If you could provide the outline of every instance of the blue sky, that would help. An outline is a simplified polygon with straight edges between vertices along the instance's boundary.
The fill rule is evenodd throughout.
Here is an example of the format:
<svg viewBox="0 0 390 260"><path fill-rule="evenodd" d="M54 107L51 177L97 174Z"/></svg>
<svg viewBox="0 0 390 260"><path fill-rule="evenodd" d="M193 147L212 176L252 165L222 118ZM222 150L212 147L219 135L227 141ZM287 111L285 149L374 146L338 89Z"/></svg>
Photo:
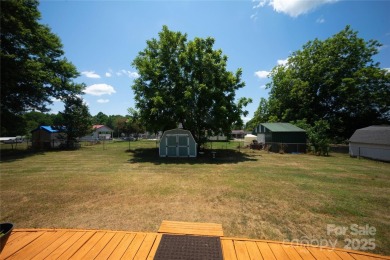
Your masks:
<svg viewBox="0 0 390 260"><path fill-rule="evenodd" d="M248 119L252 117L261 97L268 98L268 91L265 86L270 80L267 76L268 72L279 63L283 63L292 52L302 48L303 44L316 38L325 39L337 33L349 25L359 32L359 36L367 40L375 39L383 44L379 54L373 58L381 63L381 68L390 68L390 19L388 13L390 9L390 1L308 0L215 1L105 1L42 1L39 7L42 17L41 22L48 25L61 39L64 46L65 55L77 68L81 75L76 81L85 83L87 87L83 96L90 109L91 114L95 115L100 111L108 115L126 115L128 107L135 107L131 85L139 73L130 65L139 52L146 47L146 40L157 37L164 24L171 30L187 33L189 41L196 37L215 37L215 49L221 49L228 58L228 69L235 72L238 67L243 69L243 80L247 85L237 92L237 97L251 97L254 102L246 108L249 112ZM63 110L63 105L56 101L52 107L54 113Z"/></svg>

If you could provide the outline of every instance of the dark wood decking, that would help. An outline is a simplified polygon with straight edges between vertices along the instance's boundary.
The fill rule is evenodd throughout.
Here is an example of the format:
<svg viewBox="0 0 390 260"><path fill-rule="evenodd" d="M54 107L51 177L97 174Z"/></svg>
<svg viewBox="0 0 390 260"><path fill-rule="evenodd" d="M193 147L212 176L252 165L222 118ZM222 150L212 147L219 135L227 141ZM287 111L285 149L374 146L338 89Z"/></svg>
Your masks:
<svg viewBox="0 0 390 260"><path fill-rule="evenodd" d="M0 255L0 259L153 259L161 239L163 233L151 233L135 232L92 230L52 229L16 229L12 233L3 251ZM388 256L382 256L355 251L348 251L340 249L321 248L313 246L309 246L297 245L271 241L236 238L220 237L224 259L329 259L370 260L390 259ZM193 233L200 229L203 234L207 227L198 225L192 227L187 223L184 228L184 231L189 229ZM215 224L208 225L213 231L220 232L218 228ZM179 227L177 222L175 223L173 233L181 233L176 229ZM166 229L164 230L167 226L162 225L164 233L171 233L171 231Z"/></svg>

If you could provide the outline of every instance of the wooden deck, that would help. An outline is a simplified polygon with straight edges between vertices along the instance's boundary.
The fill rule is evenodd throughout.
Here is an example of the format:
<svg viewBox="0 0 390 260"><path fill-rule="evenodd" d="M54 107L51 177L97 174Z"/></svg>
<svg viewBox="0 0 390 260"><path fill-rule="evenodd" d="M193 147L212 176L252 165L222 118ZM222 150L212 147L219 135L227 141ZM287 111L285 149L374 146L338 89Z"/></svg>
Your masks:
<svg viewBox="0 0 390 260"><path fill-rule="evenodd" d="M0 255L0 259L153 259L161 239L163 233L152 233L94 230L49 229L16 229L12 233L3 251ZM306 246L283 243L279 242L236 238L220 237L224 259L329 259L370 260L390 259L390 257L370 254L361 252L338 249L321 248L313 246ZM195 226L192 230L197 228L202 230L204 227ZM187 224L185 229L189 229Z"/></svg>
<svg viewBox="0 0 390 260"><path fill-rule="evenodd" d="M159 229L158 233L177 234L193 235L214 236L223 237L223 230L221 224L211 223L199 223L189 222L167 221L164 220L161 225Z"/></svg>

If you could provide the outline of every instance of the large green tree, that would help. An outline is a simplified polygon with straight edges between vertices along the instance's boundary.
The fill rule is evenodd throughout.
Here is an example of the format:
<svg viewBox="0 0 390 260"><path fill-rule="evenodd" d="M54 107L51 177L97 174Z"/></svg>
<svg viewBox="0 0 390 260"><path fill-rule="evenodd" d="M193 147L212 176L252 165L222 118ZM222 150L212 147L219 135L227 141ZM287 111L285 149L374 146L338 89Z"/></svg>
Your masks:
<svg viewBox="0 0 390 260"><path fill-rule="evenodd" d="M65 130L67 142L68 147L72 148L78 137L79 138L87 135L92 132L92 118L89 112L88 106L83 102L83 99L75 95L71 95L66 97L64 101L65 105L64 111L60 113L63 119L62 125Z"/></svg>
<svg viewBox="0 0 390 260"><path fill-rule="evenodd" d="M381 45L377 40L366 41L358 36L358 33L347 26L344 30L325 40L316 39L305 44L301 50L296 51L291 54L286 65L281 65L274 68L271 73L272 82L267 85L270 89L269 106L269 113L278 120L287 122L305 119L312 127L318 120L326 120L329 124L329 134L334 138L346 139L357 129L371 124L390 123L390 74L385 70L380 68L378 63L374 61L373 56L377 54Z"/></svg>
<svg viewBox="0 0 390 260"><path fill-rule="evenodd" d="M241 68L234 73L227 71L227 56L223 55L221 50L213 50L214 38L197 38L188 42L186 34L170 31L165 25L159 35L159 39L154 38L147 41L147 47L137 55L133 63L140 75L135 81L132 87L135 93L136 107L139 111L141 120L149 131L157 132L176 127L181 122L184 128L190 130L199 143L204 142L206 133L215 134L219 133L230 134L232 126L241 123L241 115L247 112L242 110L250 100L241 98L236 104L235 91L243 87L244 83L241 79Z"/></svg>
<svg viewBox="0 0 390 260"><path fill-rule="evenodd" d="M54 34L53 34L48 26L40 24L40 13L38 10L38 1L34 0L14 0L12 1L2 1L0 14L1 20L1 29L0 34L1 46L0 50L1 62L1 134L6 135L18 134L18 125L23 118L22 114L28 110L48 111L47 105L52 103L52 98L62 99L67 96L81 93L84 85L72 83L72 80L79 75L74 65L69 62L64 56L60 39Z"/></svg>

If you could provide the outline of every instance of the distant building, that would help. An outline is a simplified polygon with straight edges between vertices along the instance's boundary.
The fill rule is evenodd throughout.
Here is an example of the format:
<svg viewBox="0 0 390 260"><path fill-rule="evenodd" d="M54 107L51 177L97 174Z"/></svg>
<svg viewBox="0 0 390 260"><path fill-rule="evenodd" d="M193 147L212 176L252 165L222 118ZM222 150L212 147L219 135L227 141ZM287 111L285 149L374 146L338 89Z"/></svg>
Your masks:
<svg viewBox="0 0 390 260"><path fill-rule="evenodd" d="M253 132L254 135L257 135L257 141L269 147L269 150L273 152L278 152L282 150L288 153L297 152L302 153L306 152L306 131L296 126L289 123L262 123L257 126Z"/></svg>
<svg viewBox="0 0 390 260"><path fill-rule="evenodd" d="M33 148L37 149L41 149L56 148L66 143L66 137L65 128L63 127L43 126L39 126L39 127L31 131L32 137L32 144Z"/></svg>
<svg viewBox="0 0 390 260"><path fill-rule="evenodd" d="M93 132L89 135L85 136L79 139L82 141L90 141L103 140L107 140L112 139L114 130L113 131L110 127L103 125L94 125L92 126Z"/></svg>
<svg viewBox="0 0 390 260"><path fill-rule="evenodd" d="M350 156L357 157L364 157L384 161L390 161L390 126L371 126L356 130L349 140L349 152Z"/></svg>
<svg viewBox="0 0 390 260"><path fill-rule="evenodd" d="M243 130L232 130L232 137L236 139L244 139L244 138L247 133Z"/></svg>

